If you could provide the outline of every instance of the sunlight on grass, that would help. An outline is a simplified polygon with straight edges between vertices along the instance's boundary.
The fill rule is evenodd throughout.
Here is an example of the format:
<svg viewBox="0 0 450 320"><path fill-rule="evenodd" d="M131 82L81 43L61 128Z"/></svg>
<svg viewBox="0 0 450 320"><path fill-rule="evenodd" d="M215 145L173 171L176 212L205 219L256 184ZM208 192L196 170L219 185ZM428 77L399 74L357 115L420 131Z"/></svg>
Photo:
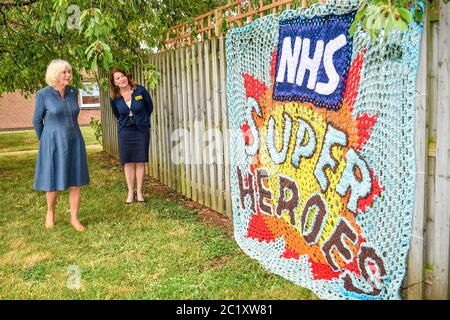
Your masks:
<svg viewBox="0 0 450 320"><path fill-rule="evenodd" d="M58 202L55 229L46 232L43 226L46 204L43 192L32 191L36 153L0 154L0 209L0 299L317 299L311 292L268 272L239 249L234 240L219 227L204 224L200 220L200 209L188 209L180 196L175 201L163 193L152 192L155 181L146 180L144 190L150 204L146 206L136 205L126 206L124 202L126 195L126 186L121 167L105 153L94 150L88 150L91 183L82 190L81 221L87 228L87 232L79 235L68 226L69 211L67 191L62 193ZM70 289L70 282L75 275L72 270L79 270L81 276L80 289ZM0 137L0 145L18 138L2 133ZM31 148L31 144L25 143L22 147L14 146L16 151Z"/></svg>
<svg viewBox="0 0 450 320"><path fill-rule="evenodd" d="M27 130L23 131L8 131L0 132L0 153L13 152L21 151L34 150L38 149L39 143L34 130ZM97 145L100 144L96 141L93 128L88 127L82 127L81 129L86 145Z"/></svg>

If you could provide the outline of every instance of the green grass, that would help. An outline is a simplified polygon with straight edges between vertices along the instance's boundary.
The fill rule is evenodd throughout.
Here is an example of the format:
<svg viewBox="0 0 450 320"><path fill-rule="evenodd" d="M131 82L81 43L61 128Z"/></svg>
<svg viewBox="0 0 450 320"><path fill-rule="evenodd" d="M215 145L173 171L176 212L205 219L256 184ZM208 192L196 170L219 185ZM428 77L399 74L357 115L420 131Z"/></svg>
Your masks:
<svg viewBox="0 0 450 320"><path fill-rule="evenodd" d="M91 184L82 190L81 220L88 230L80 235L68 226L69 212L67 192L61 193L58 203L55 229L48 231L43 227L46 204L43 192L32 191L36 153L0 153L0 270L0 299L316 299L311 292L267 271L239 249L232 237L219 226L201 221L201 207L187 208L188 201L162 188L158 182L149 179L145 180L145 191L150 204L146 206L125 206L126 187L121 166L104 153L92 150L88 151ZM23 147L14 149L11 144L6 150L30 150L31 146L23 141L29 133L20 133L21 139L14 133L1 133L0 145L5 145L5 141L21 141ZM76 276L76 269L81 273L81 289L70 289Z"/></svg>
<svg viewBox="0 0 450 320"><path fill-rule="evenodd" d="M25 131L6 131L0 132L0 153L7 152L27 151L34 150L38 150L38 140L36 134L34 130L27 130ZM96 141L93 129L89 127L82 127L81 130L85 140L85 145L95 145L100 144Z"/></svg>

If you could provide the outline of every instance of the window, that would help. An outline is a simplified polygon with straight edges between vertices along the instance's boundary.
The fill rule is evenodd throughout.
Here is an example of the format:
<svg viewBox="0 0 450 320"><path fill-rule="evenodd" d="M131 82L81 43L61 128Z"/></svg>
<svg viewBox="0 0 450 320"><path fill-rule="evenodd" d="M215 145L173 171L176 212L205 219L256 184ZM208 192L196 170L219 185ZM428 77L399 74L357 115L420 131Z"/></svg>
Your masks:
<svg viewBox="0 0 450 320"><path fill-rule="evenodd" d="M96 108L94 109L100 108L100 101L99 88L97 83L84 82L81 90L79 90L80 94L80 99L81 101L80 108Z"/></svg>

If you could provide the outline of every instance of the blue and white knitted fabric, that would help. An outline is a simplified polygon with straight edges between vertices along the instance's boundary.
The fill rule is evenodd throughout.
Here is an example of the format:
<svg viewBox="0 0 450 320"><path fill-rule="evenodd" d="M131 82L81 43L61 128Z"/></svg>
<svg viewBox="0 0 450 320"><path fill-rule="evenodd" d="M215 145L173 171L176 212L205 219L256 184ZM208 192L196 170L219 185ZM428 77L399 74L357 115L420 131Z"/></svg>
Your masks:
<svg viewBox="0 0 450 320"><path fill-rule="evenodd" d="M383 43L383 32L375 44L359 25L352 37L348 33L359 4L358 0L330 0L327 5L317 4L305 10L291 10L259 19L247 26L229 31L227 38L227 90L231 135L231 185L235 239L242 249L269 270L313 291L322 299L400 299L399 290L404 277L412 228L415 182L414 128L415 124L415 83L422 26L413 21L406 32L393 31Z"/></svg>

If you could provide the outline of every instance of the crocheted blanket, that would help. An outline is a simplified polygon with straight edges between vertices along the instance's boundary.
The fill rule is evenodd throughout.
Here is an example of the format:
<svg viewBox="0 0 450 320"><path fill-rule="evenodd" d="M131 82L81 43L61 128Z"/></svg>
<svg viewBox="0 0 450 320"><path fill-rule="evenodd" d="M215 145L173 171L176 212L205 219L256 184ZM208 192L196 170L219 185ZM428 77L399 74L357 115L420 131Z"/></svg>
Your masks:
<svg viewBox="0 0 450 320"><path fill-rule="evenodd" d="M407 32L392 32L386 42L372 43L369 35L358 26L353 36L349 36L349 28L355 18L358 0L329 0L327 5L318 4L304 11L292 10L259 19L247 26L231 30L227 37L227 91L231 133L231 187L235 238L241 249L272 272L314 291L322 299L400 299L399 290L404 277L411 234L415 184L414 128L415 124L415 82L422 26L413 22Z"/></svg>

